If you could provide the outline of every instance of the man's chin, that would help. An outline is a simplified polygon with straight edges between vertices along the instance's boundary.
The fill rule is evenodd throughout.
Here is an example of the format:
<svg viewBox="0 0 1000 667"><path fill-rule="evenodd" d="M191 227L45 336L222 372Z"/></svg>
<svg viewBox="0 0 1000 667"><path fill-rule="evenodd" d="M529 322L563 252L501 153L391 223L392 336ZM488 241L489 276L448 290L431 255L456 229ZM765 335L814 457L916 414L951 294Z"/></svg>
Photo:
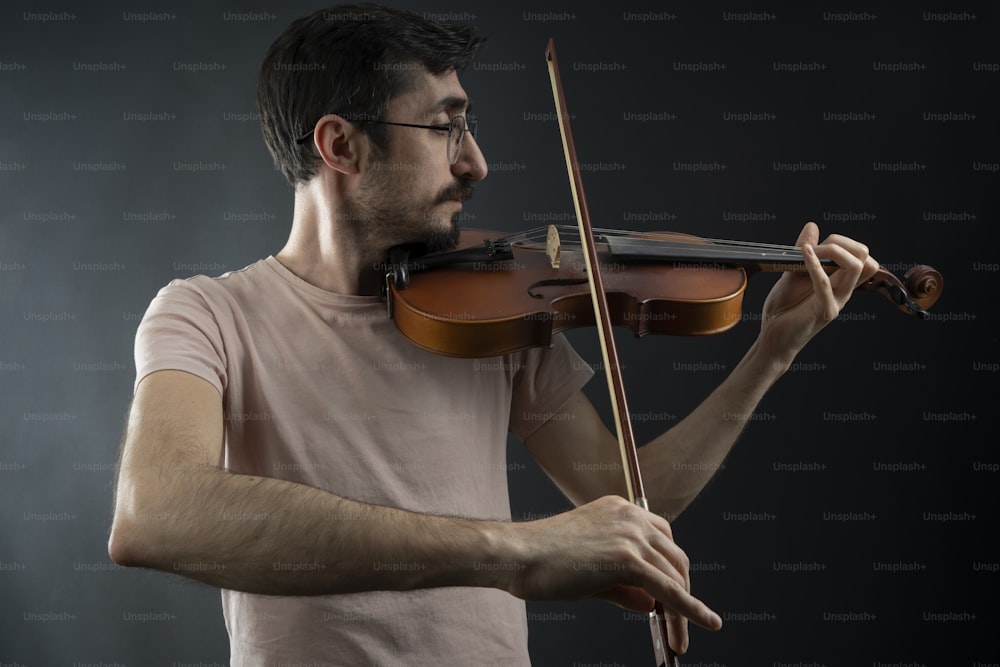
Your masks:
<svg viewBox="0 0 1000 667"><path fill-rule="evenodd" d="M460 233L460 229L457 223L457 214L451 220L447 229L443 229L433 230L425 237L424 242L428 253L445 251L454 249L458 244Z"/></svg>

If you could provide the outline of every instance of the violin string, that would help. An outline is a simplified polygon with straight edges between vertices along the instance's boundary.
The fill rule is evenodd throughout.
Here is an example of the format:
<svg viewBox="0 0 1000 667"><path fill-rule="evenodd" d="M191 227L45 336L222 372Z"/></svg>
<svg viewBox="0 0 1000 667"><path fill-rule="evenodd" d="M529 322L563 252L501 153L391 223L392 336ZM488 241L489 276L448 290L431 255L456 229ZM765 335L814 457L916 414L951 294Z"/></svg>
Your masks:
<svg viewBox="0 0 1000 667"><path fill-rule="evenodd" d="M645 243L660 247L673 243L678 246L688 248L698 245L744 247L758 249L767 249L783 251L802 252L798 246L729 240L694 237L666 232L660 233L662 238L643 236L644 233L624 230L602 229L595 229L595 234L627 238L636 241L633 245L641 245ZM507 236L498 240L519 243L523 240L533 241L538 244L542 244L547 237L547 228L541 227ZM562 226L561 230L571 237L577 237L576 229L568 226ZM683 240L676 242L667 241L663 236L668 238L672 236ZM707 242L702 244L697 241Z"/></svg>
<svg viewBox="0 0 1000 667"><path fill-rule="evenodd" d="M685 244L685 246L700 245L697 241L703 241L707 244L719 247L730 247L764 249L779 251L788 251L800 253L801 249L797 246L733 240L696 237L692 239L681 234L671 233L665 233L665 236L682 239L676 242L667 241L653 237L644 237L640 232L622 232L618 230L596 230L608 236L622 236L633 239L632 234L638 234L637 238L642 242L646 242L654 246L661 246L665 243Z"/></svg>
<svg viewBox="0 0 1000 667"><path fill-rule="evenodd" d="M770 251L791 254L795 257L801 257L801 248L797 246L693 237L666 232L660 233L660 238L645 236L646 233L623 230L605 229L594 229L595 235L628 238L632 246L674 249L707 256L715 255L726 256L740 255L759 258L761 253L753 251ZM538 227L504 237L498 240L525 246L545 246L547 241L548 227ZM560 232L560 239L567 237L570 244L575 244L579 234L575 227L565 226L557 226ZM684 240L669 241L670 237Z"/></svg>

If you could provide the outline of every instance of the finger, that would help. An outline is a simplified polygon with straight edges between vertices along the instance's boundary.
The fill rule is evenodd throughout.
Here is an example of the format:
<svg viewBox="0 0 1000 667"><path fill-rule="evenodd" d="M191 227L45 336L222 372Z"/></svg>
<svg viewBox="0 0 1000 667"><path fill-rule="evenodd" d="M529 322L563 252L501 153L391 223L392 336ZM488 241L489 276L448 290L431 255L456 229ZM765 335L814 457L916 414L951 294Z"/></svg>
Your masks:
<svg viewBox="0 0 1000 667"><path fill-rule="evenodd" d="M880 267L880 265L877 260L870 256L865 259L865 264L858 281L856 287L868 280L877 272Z"/></svg>
<svg viewBox="0 0 1000 667"><path fill-rule="evenodd" d="M685 591L690 590L689 565L689 560L686 554L676 543L673 539L672 530L666 520L656 514L645 512L644 515L652 529L642 529L636 534L638 551L633 554L639 562L651 565Z"/></svg>
<svg viewBox="0 0 1000 667"><path fill-rule="evenodd" d="M870 254L869 248L864 244L851 238L837 234L832 234L823 241L822 245L827 246L831 246L835 245L844 249L862 261Z"/></svg>
<svg viewBox="0 0 1000 667"><path fill-rule="evenodd" d="M650 613L654 610L655 600L642 589L631 586L618 585L592 596L596 599L601 599L615 604L627 610L639 613ZM666 618L669 646L679 655L686 653L689 643L688 622L686 618L680 615L672 613L666 613Z"/></svg>
<svg viewBox="0 0 1000 667"><path fill-rule="evenodd" d="M689 560L686 554L673 540L671 527L664 517L645 511L644 516L653 530L645 532L645 548L635 553L630 571L635 572L638 578L627 582L639 586L662 602L666 611L686 617L706 629L721 627L721 618L705 604L690 594ZM686 637L686 626L682 633Z"/></svg>
<svg viewBox="0 0 1000 667"><path fill-rule="evenodd" d="M817 224L810 221L805 224L800 232L795 244L795 245L800 247L807 244L816 245L819 241L819 229Z"/></svg>
<svg viewBox="0 0 1000 667"><path fill-rule="evenodd" d="M879 266L878 262L871 256L869 248L864 244L853 239L839 235L832 235L823 242L822 247L835 245L844 249L863 263L862 269L854 286L856 287L869 278L878 270Z"/></svg>
<svg viewBox="0 0 1000 667"><path fill-rule="evenodd" d="M697 625L706 629L715 630L719 629L722 624L721 618L703 602L690 594L682 585L648 562L640 570L638 584L660 601L668 613L678 614L685 617Z"/></svg>
<svg viewBox="0 0 1000 667"><path fill-rule="evenodd" d="M670 523L663 516L647 511L643 514L655 530L646 536L646 540L653 548L654 552L666 558L670 568L669 572L684 586L685 590L690 590L689 565L689 560L685 552L679 547L675 541Z"/></svg>
<svg viewBox="0 0 1000 667"><path fill-rule="evenodd" d="M814 293L818 301L818 311L826 321L832 321L839 314L840 306L834 292L830 277L823 268L816 251L812 245L804 245L802 251L805 264L812 283Z"/></svg>
<svg viewBox="0 0 1000 667"><path fill-rule="evenodd" d="M684 617L672 614L667 614L668 641L673 651L679 655L685 654L689 645L688 620Z"/></svg>
<svg viewBox="0 0 1000 667"><path fill-rule="evenodd" d="M866 265L865 259L860 258L839 245L821 245L813 248L817 257L832 260L839 268L831 274L830 281L839 299L845 301L850 294L858 285Z"/></svg>

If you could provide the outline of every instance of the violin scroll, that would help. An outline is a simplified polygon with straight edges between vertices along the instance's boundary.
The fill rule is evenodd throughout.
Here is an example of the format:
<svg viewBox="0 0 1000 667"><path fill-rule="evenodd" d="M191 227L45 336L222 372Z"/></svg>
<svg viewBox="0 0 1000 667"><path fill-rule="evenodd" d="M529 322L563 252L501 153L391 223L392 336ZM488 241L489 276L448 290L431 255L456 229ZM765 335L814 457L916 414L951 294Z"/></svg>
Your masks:
<svg viewBox="0 0 1000 667"><path fill-rule="evenodd" d="M943 275L934 268L927 265L915 265L906 272L902 281L892 273L881 267L872 277L857 289L875 291L897 306L900 311L926 320L929 316L927 310L935 304L941 293L943 286Z"/></svg>

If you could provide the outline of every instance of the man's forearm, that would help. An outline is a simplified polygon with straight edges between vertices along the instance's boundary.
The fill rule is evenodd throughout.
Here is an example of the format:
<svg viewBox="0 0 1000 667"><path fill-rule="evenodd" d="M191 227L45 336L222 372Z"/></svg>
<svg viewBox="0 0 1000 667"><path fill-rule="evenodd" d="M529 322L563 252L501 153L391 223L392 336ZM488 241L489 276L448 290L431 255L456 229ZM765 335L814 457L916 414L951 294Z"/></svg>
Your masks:
<svg viewBox="0 0 1000 667"><path fill-rule="evenodd" d="M306 595L381 590L403 590L435 586L498 586L497 569L491 562L508 556L497 552L506 542L507 524L425 515L352 501L308 486L280 480L235 474L208 466L185 471L182 489L172 493L143 494L137 487L144 481L141 474L128 480L119 498L110 546L112 557L121 564L148 567L183 575L220 587L263 594Z"/></svg>
<svg viewBox="0 0 1000 667"><path fill-rule="evenodd" d="M718 469L739 437L765 393L784 372L789 364L765 352L758 340L722 384L687 417L668 431L639 450L640 461L651 511L673 520L700 492Z"/></svg>

